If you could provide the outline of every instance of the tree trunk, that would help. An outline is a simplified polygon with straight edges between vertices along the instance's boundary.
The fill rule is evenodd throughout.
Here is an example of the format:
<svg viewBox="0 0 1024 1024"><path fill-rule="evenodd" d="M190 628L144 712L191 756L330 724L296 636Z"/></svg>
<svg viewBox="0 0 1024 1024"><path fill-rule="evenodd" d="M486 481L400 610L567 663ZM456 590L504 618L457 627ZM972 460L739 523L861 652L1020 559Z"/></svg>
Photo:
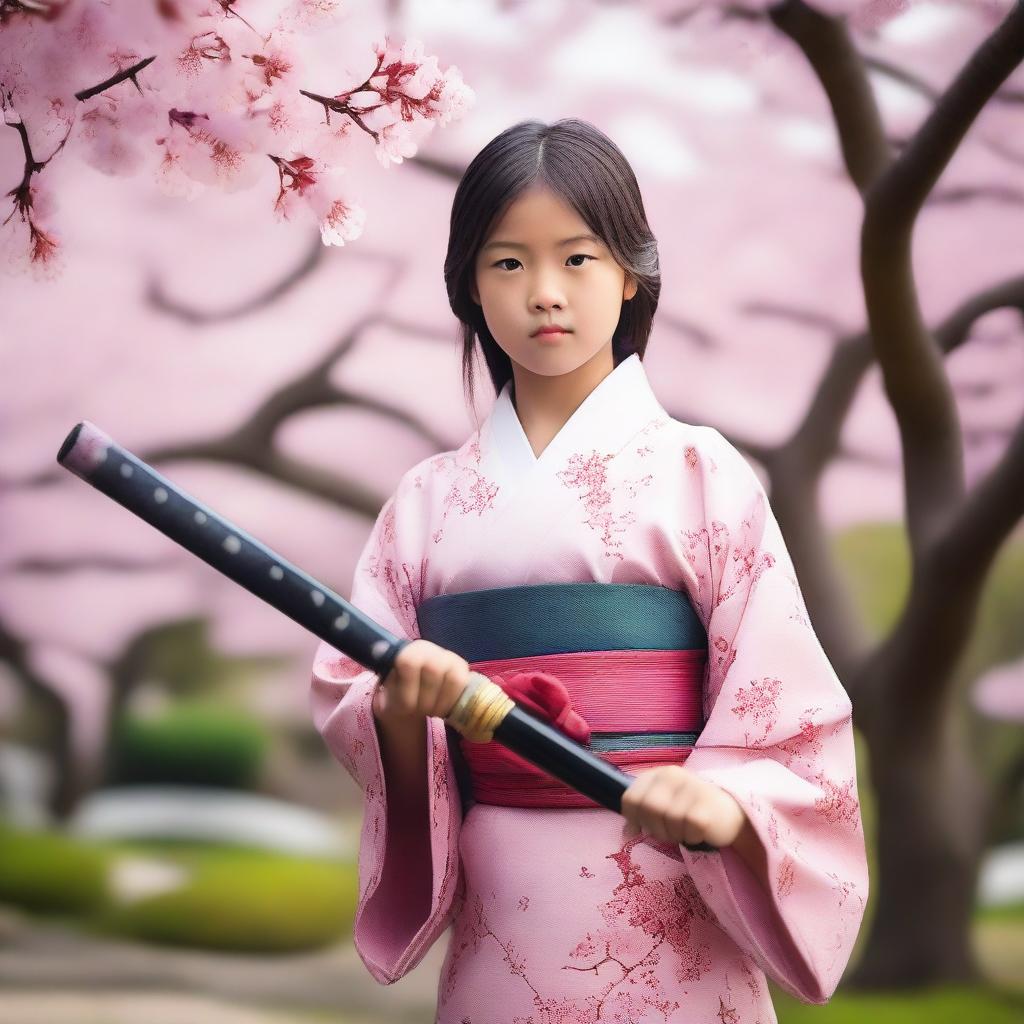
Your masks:
<svg viewBox="0 0 1024 1024"><path fill-rule="evenodd" d="M51 732L48 747L53 774L53 783L49 796L49 810L55 822L62 823L70 817L84 794L82 775L77 769L71 732L72 723L68 706L61 700L55 700L49 725Z"/></svg>
<svg viewBox="0 0 1024 1024"><path fill-rule="evenodd" d="M976 983L983 978L971 946L971 926L987 809L985 790L970 759L955 711L948 710L935 720L930 709L918 708L889 725L885 718L893 718L891 703L879 702L879 714L866 715L863 730L869 748L872 786L877 798L877 867L871 884L874 888L874 911L863 957L843 983L852 988L907 988L942 982Z"/></svg>

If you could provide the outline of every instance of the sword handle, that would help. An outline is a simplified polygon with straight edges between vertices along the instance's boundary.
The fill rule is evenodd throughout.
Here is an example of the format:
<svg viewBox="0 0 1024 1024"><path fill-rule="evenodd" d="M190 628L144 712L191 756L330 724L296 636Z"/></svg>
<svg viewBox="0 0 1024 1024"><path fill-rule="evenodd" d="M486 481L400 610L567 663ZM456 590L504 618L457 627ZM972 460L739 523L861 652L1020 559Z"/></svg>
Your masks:
<svg viewBox="0 0 1024 1024"><path fill-rule="evenodd" d="M468 684L444 720L468 740L475 742L497 741L537 767L615 813L622 814L622 796L635 778L584 747L545 721L531 714L511 699L499 685L480 673L471 672ZM719 850L715 845L702 842L695 844L680 844L695 852L711 852Z"/></svg>

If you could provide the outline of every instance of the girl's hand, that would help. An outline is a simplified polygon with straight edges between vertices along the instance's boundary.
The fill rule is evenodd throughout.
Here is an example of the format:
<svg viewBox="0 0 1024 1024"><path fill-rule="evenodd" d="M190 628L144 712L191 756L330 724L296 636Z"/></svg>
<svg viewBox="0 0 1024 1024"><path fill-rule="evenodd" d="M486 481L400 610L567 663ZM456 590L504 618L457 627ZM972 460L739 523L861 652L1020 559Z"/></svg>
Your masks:
<svg viewBox="0 0 1024 1024"><path fill-rule="evenodd" d="M722 788L677 765L666 765L639 773L622 796L622 814L627 820L625 835L630 836L643 832L657 839L674 844L706 842L718 847L730 846L741 833L747 817L739 803Z"/></svg>
<svg viewBox="0 0 1024 1024"><path fill-rule="evenodd" d="M379 721L413 722L426 716L446 717L469 682L470 667L468 662L453 652L418 637L402 648L396 657L392 669L376 688L371 704L374 715Z"/></svg>

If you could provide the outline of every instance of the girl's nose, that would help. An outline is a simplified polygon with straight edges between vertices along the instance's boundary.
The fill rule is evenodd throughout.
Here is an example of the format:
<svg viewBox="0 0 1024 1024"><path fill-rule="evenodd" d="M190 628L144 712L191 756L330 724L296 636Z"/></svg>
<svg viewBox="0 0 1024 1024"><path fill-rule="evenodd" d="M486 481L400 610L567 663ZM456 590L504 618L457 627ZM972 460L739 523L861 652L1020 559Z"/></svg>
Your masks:
<svg viewBox="0 0 1024 1024"><path fill-rule="evenodd" d="M537 311L545 311L551 309L560 309L564 308L564 296L557 288L553 287L539 287L533 292L532 308Z"/></svg>

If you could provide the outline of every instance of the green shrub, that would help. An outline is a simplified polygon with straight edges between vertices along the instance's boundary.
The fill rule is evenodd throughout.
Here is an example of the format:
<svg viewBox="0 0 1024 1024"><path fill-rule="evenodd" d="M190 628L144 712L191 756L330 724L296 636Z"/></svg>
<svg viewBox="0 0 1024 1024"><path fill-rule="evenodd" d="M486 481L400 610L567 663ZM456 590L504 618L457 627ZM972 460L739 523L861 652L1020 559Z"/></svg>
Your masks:
<svg viewBox="0 0 1024 1024"><path fill-rule="evenodd" d="M107 857L101 850L54 833L23 832L0 824L0 902L42 913L87 914L102 906L106 898Z"/></svg>
<svg viewBox="0 0 1024 1024"><path fill-rule="evenodd" d="M181 704L155 717L125 716L113 730L110 749L110 783L114 785L154 784L196 785L250 790L257 784L269 741L267 730L256 720L231 710L202 704Z"/></svg>
<svg viewBox="0 0 1024 1024"><path fill-rule="evenodd" d="M286 858L270 855L234 855L222 852L194 864L195 875L181 888L111 909L96 922L105 931L157 943L242 952L282 952L312 949L334 943L351 934L358 892L357 869L354 863Z"/></svg>

